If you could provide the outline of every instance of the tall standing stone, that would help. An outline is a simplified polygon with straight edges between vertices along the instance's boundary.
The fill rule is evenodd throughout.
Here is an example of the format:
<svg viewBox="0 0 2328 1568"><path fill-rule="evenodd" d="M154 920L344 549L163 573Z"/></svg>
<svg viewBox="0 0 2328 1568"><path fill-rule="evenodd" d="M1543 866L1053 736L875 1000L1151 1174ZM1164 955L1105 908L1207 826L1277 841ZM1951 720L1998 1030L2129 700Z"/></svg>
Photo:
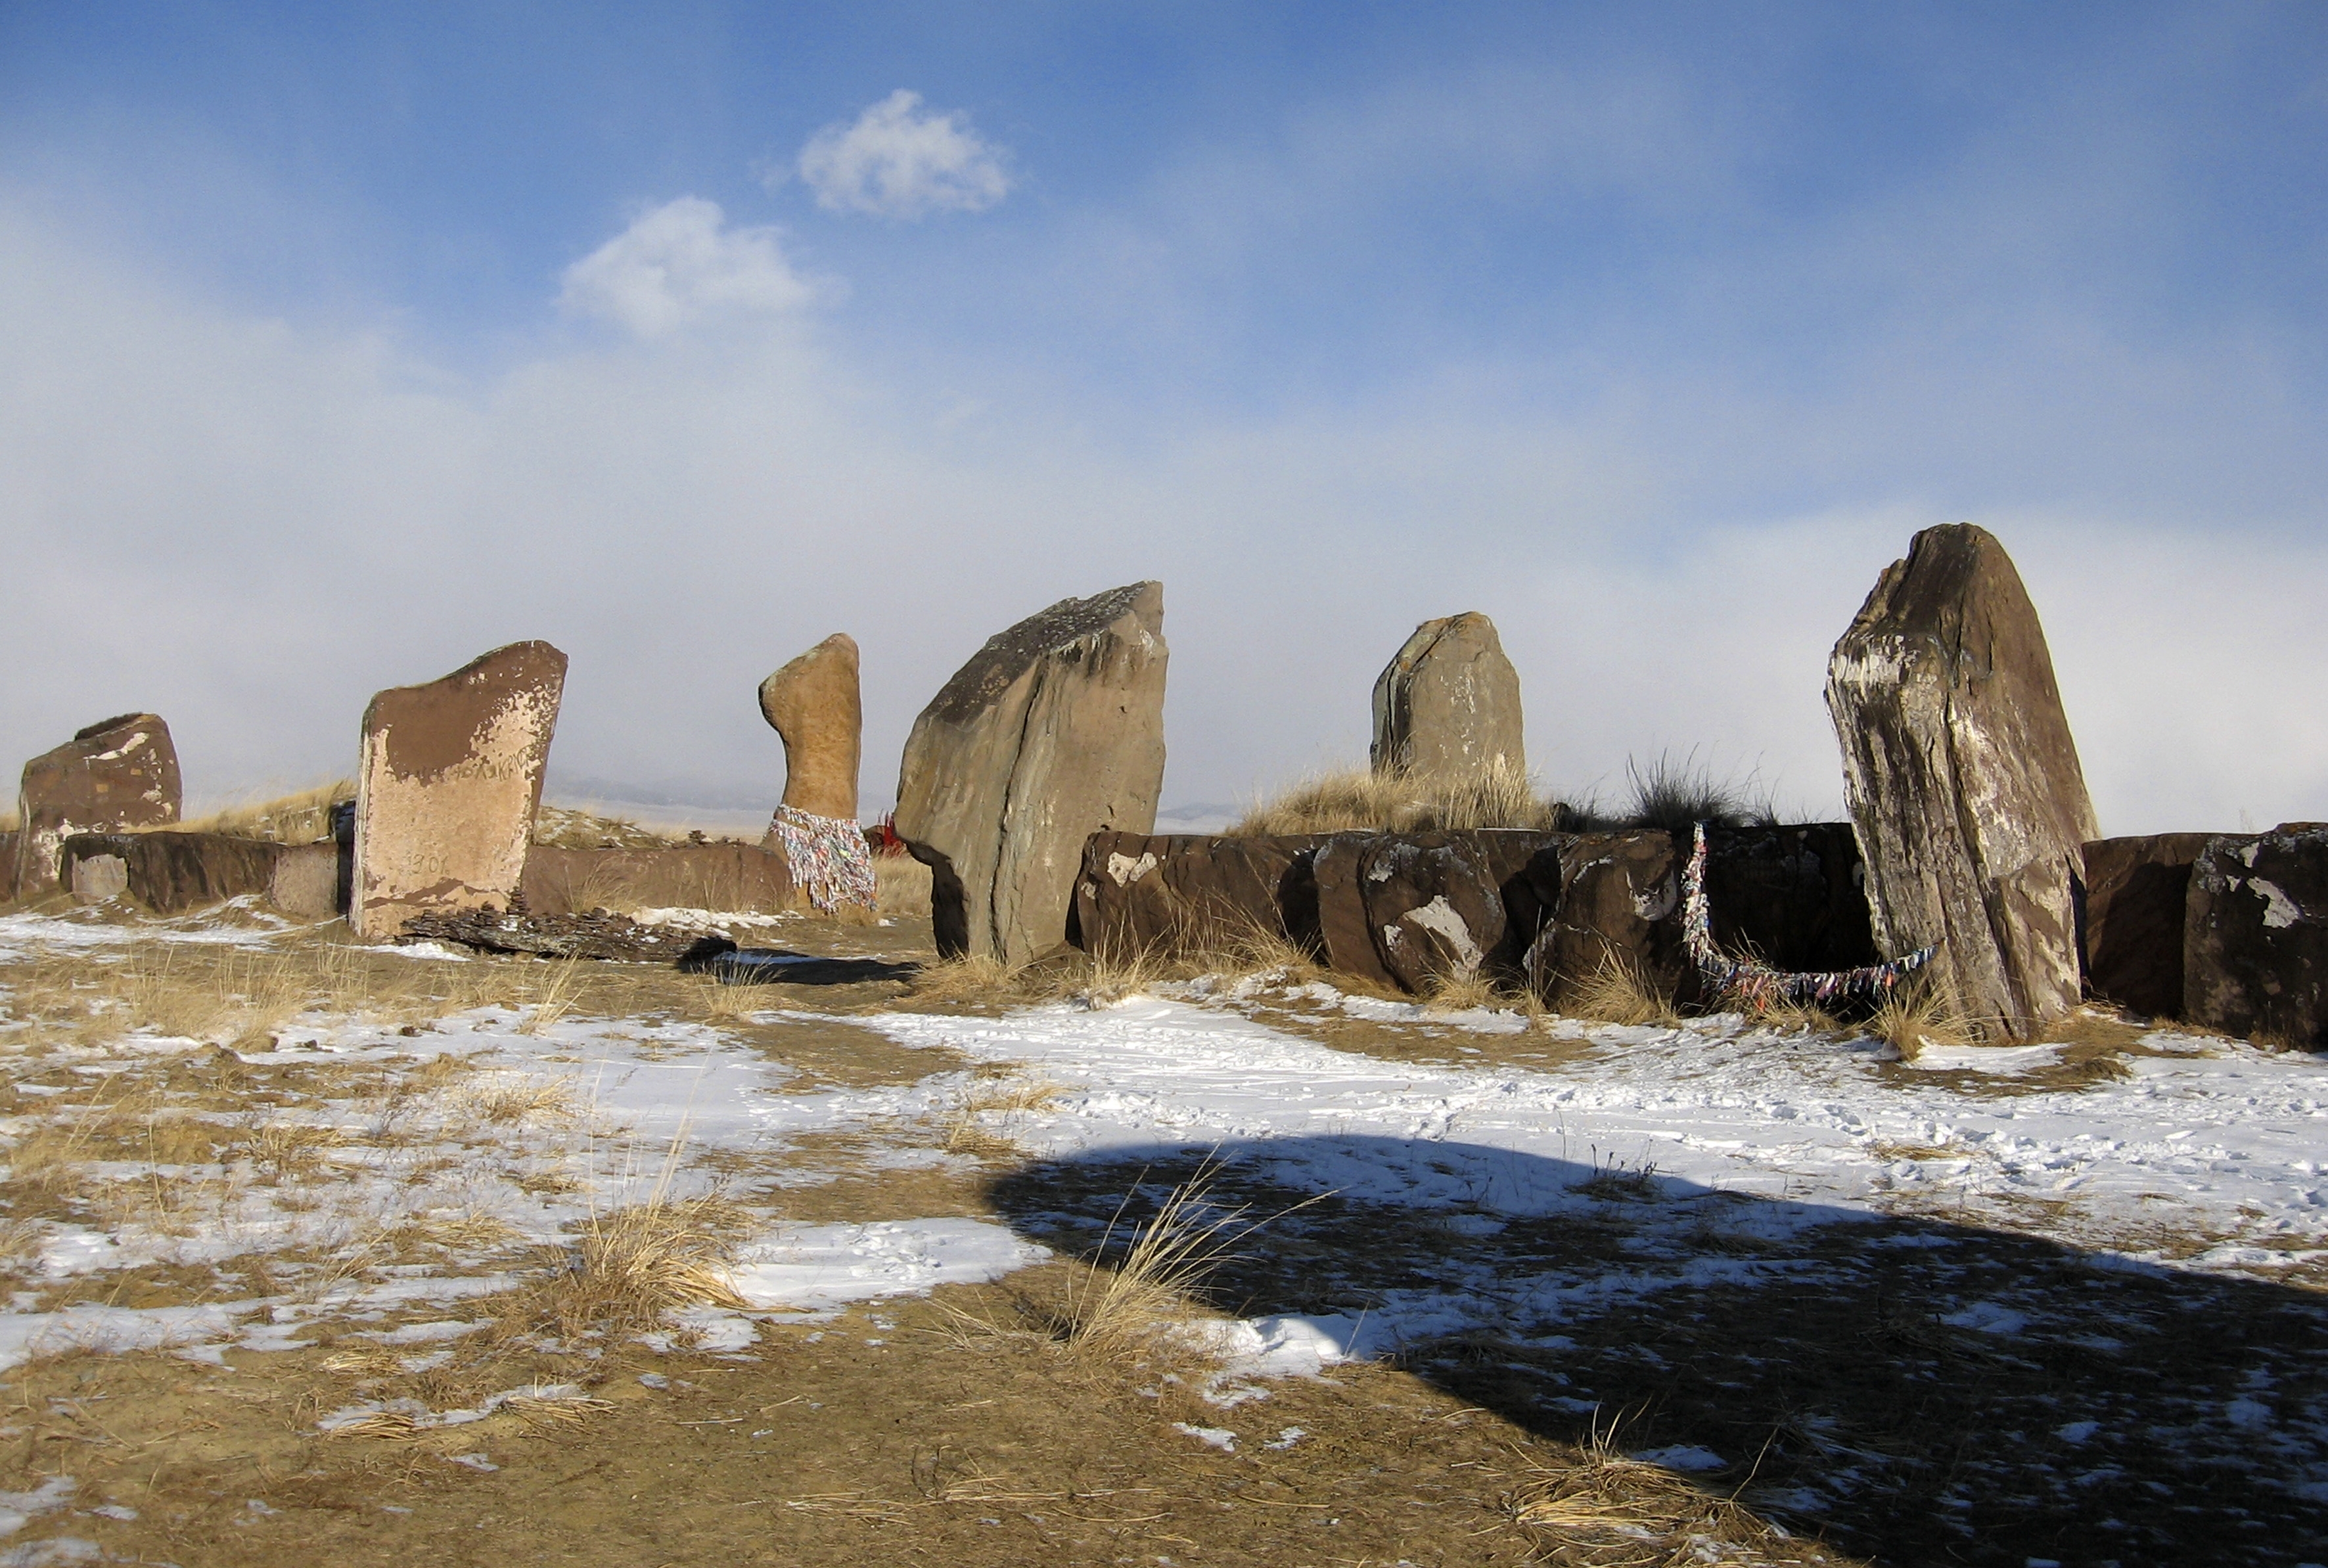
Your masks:
<svg viewBox="0 0 2328 1568"><path fill-rule="evenodd" d="M1525 773L1521 695L1516 671L1505 655L1492 621L1476 611L1422 622L1380 675L1374 687L1372 761L1375 771L1389 773L1471 773L1503 766Z"/></svg>
<svg viewBox="0 0 2328 1568"><path fill-rule="evenodd" d="M1972 1020L1990 1031L2022 1038L2079 1004L2079 972L2072 887L2082 873L2081 845L2100 837L2038 617L2007 552L1985 529L1961 523L1928 528L1915 536L1906 558L1887 567L1830 658L1826 698L1843 753L1846 795L1863 854L1876 941L1891 957L1939 942L1935 971Z"/></svg>
<svg viewBox="0 0 2328 1568"><path fill-rule="evenodd" d="M73 834L165 826L181 819L183 797L179 763L167 725L155 714L132 713L79 730L70 741L25 764L20 789L20 832L10 873L14 893L29 896L60 890L63 840Z"/></svg>
<svg viewBox="0 0 2328 1568"><path fill-rule="evenodd" d="M854 821L857 816L862 723L858 645L846 634L835 633L780 668L759 685L758 695L762 714L783 740L788 772L782 804L815 816Z"/></svg>
<svg viewBox="0 0 2328 1568"><path fill-rule="evenodd" d="M568 661L547 642L527 641L495 649L436 682L379 692L365 711L360 759L350 921L358 934L394 936L413 915L504 906L521 884Z"/></svg>
<svg viewBox="0 0 2328 1568"><path fill-rule="evenodd" d="M895 824L915 855L932 867L934 925L941 952L1022 963L1063 941L1084 842L1097 830L1150 834L1165 762L1162 714L1167 664L1161 583L1144 581L1083 600L1065 600L994 637L954 675L917 718L904 751Z"/></svg>

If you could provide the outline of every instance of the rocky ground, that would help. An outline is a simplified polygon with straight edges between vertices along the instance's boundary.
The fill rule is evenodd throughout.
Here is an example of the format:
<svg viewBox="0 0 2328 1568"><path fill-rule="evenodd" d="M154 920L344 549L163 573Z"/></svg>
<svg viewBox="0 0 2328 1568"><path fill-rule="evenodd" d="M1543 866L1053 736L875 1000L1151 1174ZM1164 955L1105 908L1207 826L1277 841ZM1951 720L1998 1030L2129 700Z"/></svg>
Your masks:
<svg viewBox="0 0 2328 1568"><path fill-rule="evenodd" d="M1604 1025L1491 1008L1433 1010L1284 970L1152 983L1059 966L1012 975L931 963L925 920L853 927L783 916L730 929L772 959L718 978L633 966L471 957L447 947L382 947L236 908L168 922L45 908L0 914L1 1200L0 1563L319 1562L1358 1563L2321 1562L2328 1535L2327 1069L2314 1060L2087 1013L2042 1047L1891 1049L1724 1015L1673 1027Z"/></svg>

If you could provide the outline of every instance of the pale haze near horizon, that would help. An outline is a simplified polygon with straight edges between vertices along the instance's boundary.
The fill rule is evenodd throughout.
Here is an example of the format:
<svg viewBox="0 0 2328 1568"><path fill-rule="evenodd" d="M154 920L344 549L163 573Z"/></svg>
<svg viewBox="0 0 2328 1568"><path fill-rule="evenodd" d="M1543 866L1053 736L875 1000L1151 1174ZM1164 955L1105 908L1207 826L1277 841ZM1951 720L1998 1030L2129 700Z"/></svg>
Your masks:
<svg viewBox="0 0 2328 1568"><path fill-rule="evenodd" d="M1627 760L1685 754L1814 816L1839 810L1838 761L1821 697L1826 655L1883 565L1930 523L1976 521L2010 548L2041 611L2105 833L2222 828L2328 816L2323 456L2328 24L2295 7L2125 8L2107 20L1908 9L1881 22L1828 10L1476 8L1437 28L1390 10L1003 10L983 29L906 6L842 23L786 8L604 11L556 29L523 11L302 13L232 5L141 28L16 13L0 20L0 487L11 585L0 756L26 759L110 713L151 707L170 720L196 802L346 773L364 701L521 638L547 638L572 656L552 784L764 810L781 788L781 751L753 702L758 678L834 630L865 649L867 808L885 805L914 714L987 635L1061 597L1160 577L1172 651L1165 805L1235 801L1365 752L1372 678L1421 619L1485 611L1522 674L1531 763L1562 794L1621 795Z"/></svg>

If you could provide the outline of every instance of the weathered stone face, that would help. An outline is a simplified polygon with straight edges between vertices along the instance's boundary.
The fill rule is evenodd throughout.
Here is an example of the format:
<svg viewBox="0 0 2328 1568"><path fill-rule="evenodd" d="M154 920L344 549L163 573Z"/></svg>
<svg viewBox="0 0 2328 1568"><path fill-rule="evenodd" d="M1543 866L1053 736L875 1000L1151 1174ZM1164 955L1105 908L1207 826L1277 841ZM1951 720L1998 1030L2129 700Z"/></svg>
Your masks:
<svg viewBox="0 0 2328 1568"><path fill-rule="evenodd" d="M2309 1050L2328 1050L2328 823L2289 823L2255 836L2218 835L2208 840L2191 867L2184 925L2183 986L2186 1014L2192 1022L2230 1034Z"/></svg>
<svg viewBox="0 0 2328 1568"><path fill-rule="evenodd" d="M521 884L562 691L567 657L546 642L530 641L497 649L436 682L380 692L365 711L359 769L351 924L361 935L394 936L414 914L504 906Z"/></svg>
<svg viewBox="0 0 2328 1568"><path fill-rule="evenodd" d="M2084 878L2079 930L2085 982L2089 994L2153 1018L2179 1019L2184 1013L2183 949L2187 896L2193 863L2212 835L2192 832L2095 841L2082 846Z"/></svg>
<svg viewBox="0 0 2328 1568"><path fill-rule="evenodd" d="M1162 632L1162 585L1150 581L1054 605L992 639L950 680L916 720L904 752L895 824L916 857L932 866L934 922L941 952L990 956L1015 966L1062 942L1084 843L1097 830L1150 833L1164 767L1162 710L1168 653Z"/></svg>
<svg viewBox="0 0 2328 1568"><path fill-rule="evenodd" d="M11 870L13 890L16 895L34 895L61 890L62 841L73 834L164 826L181 819L182 789L178 761L166 723L152 714L133 714L110 719L79 731L70 742L25 764L21 783L18 850Z"/></svg>
<svg viewBox="0 0 2328 1568"><path fill-rule="evenodd" d="M1578 835L1538 857L1536 876L1546 881L1556 863L1559 897L1527 953L1524 967L1537 993L1557 1004L1564 990L1591 982L1611 965L1621 966L1670 995L1679 989L1685 971L1679 917L1681 854L1663 830Z"/></svg>
<svg viewBox="0 0 2328 1568"><path fill-rule="evenodd" d="M858 645L846 634L835 633L763 680L757 692L762 714L783 740L788 770L782 803L795 809L826 817L852 820L857 817L862 724Z"/></svg>
<svg viewBox="0 0 2328 1568"><path fill-rule="evenodd" d="M1082 948L1105 960L1228 953L1258 938L1281 939L1307 951L1318 951L1317 898L1310 859L1325 835L1240 838L1208 835L1157 835L1112 832L1096 833L1087 839L1075 893L1075 936Z"/></svg>
<svg viewBox="0 0 2328 1568"><path fill-rule="evenodd" d="M1992 1032L2021 1038L2078 1004L2079 991L2072 887L2081 872L2081 845L2099 836L2038 618L2010 558L1993 536L1970 525L1946 525L1918 533L1905 559L1888 567L1831 656L1826 697L1844 757L1846 796L1864 857L1876 941L1890 957L1939 942L1934 972L1974 1021Z"/></svg>
<svg viewBox="0 0 2328 1568"><path fill-rule="evenodd" d="M1440 981L1480 975L1507 980L1517 973L1544 908L1526 874L1536 857L1567 844L1570 835L1497 828L1377 836L1361 856L1359 881L1370 935L1382 966L1403 989L1425 994Z"/></svg>
<svg viewBox="0 0 2328 1568"><path fill-rule="evenodd" d="M1516 672L1504 653L1494 624L1484 614L1467 612L1421 624L1381 674L1374 686L1372 763L1377 772L1478 772L1500 765L1525 773L1521 695Z"/></svg>

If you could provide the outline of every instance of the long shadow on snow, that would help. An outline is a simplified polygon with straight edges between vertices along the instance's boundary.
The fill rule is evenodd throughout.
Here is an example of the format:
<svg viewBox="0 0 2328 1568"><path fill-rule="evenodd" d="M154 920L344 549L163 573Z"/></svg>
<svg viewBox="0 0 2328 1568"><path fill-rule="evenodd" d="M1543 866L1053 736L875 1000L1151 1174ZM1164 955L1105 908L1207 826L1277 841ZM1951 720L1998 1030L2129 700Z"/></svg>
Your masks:
<svg viewBox="0 0 2328 1568"><path fill-rule="evenodd" d="M1891 1563L2293 1563L2328 1555L2328 1301L2304 1290L2163 1270L1996 1229L1745 1197L1664 1178L1454 1143L1338 1135L1135 1151L1035 1163L997 1179L991 1197L1018 1231L1068 1254L1090 1254L1122 1206L1109 1262L1165 1193L1216 1162L1213 1201L1280 1218L1246 1235L1211 1283L1214 1304L1237 1315L1311 1314L1359 1320L1362 1342L1458 1396L1550 1438L1578 1442L1617 1421L1623 1449L1702 1448L1731 1462L1710 1484L1751 1483L1741 1500L1853 1551Z"/></svg>

